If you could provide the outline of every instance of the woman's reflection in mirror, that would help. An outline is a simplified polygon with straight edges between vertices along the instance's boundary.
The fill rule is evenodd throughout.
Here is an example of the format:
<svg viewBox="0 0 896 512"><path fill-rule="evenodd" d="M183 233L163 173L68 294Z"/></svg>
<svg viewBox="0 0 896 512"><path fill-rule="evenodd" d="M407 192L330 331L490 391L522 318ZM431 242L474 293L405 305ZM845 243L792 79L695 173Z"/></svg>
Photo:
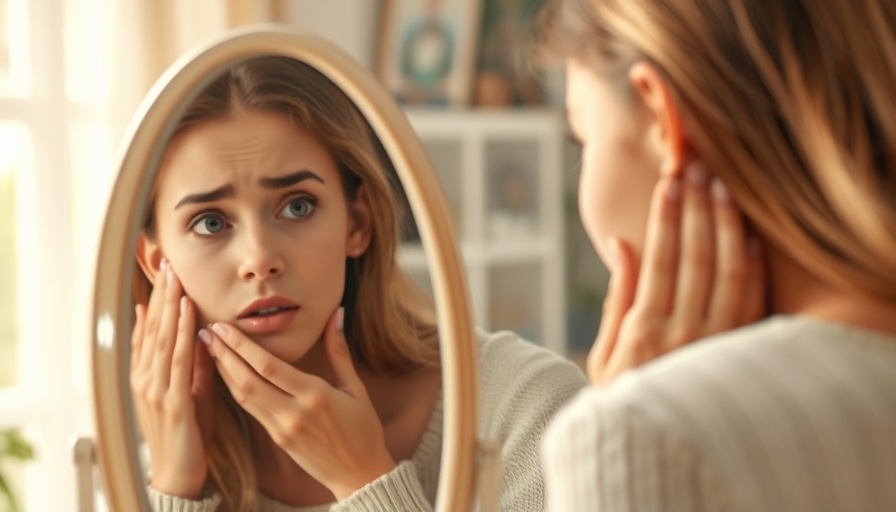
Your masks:
<svg viewBox="0 0 896 512"><path fill-rule="evenodd" d="M135 293L137 319L132 337L131 384L139 422L150 459L149 493L153 511L428 510L433 507L438 485L442 431L442 386L434 305L395 262L399 220L384 163L376 156L381 147L367 122L341 89L312 67L287 57L262 57L240 63L213 81L190 105L167 145L138 242ZM543 510L544 498L538 446L552 413L585 384L584 375L571 363L510 333L477 333L481 375L481 436L502 440L505 467L503 501L507 510Z"/></svg>

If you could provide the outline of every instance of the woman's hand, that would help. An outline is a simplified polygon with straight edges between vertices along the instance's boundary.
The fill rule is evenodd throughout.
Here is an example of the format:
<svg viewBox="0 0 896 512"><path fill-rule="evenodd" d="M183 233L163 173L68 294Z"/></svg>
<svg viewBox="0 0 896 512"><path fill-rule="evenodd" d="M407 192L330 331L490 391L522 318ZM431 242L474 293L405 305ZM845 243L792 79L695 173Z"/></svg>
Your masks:
<svg viewBox="0 0 896 512"><path fill-rule="evenodd" d="M710 185L710 175L702 163L695 162L686 169L684 183L678 178L662 178L653 195L643 257L640 266L630 247L619 240L611 241L614 264L597 339L587 359L587 373L592 384L606 383L628 369L636 367L697 339L757 321L765 315L765 274L758 242L753 235L747 234L742 217L723 184L717 179Z"/></svg>
<svg viewBox="0 0 896 512"><path fill-rule="evenodd" d="M195 342L195 306L183 293L180 283L167 262L163 260L148 305L136 305L137 318L132 337L130 380L139 422L150 452L151 462L151 486L162 493L187 499L200 499L207 477L208 467L205 448L211 438L214 368L205 346Z"/></svg>
<svg viewBox="0 0 896 512"><path fill-rule="evenodd" d="M342 328L344 311L340 307L330 318L323 336L323 342L335 373L335 387L319 377L304 373L272 355L230 324L217 323L212 327L217 337L204 330L199 335L209 342L210 350L221 375L237 402L263 426L276 444L289 454L291 458L311 476L330 490L338 500L344 499L365 485L393 469L395 463L386 447L382 425L370 400L365 387L355 371Z"/></svg>

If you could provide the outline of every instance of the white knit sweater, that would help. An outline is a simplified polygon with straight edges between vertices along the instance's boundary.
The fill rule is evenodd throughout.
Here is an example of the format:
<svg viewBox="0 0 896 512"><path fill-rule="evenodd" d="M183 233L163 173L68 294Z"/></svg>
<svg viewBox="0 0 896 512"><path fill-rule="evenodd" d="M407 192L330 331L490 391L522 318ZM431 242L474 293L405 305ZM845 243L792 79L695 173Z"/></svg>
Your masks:
<svg viewBox="0 0 896 512"><path fill-rule="evenodd" d="M559 512L595 511L632 512L818 512L822 511L879 512L896 510L896 376L896 337L795 317L781 316L695 343L626 374L606 389L588 388L561 410L545 434L544 453L549 510Z"/></svg>
<svg viewBox="0 0 896 512"><path fill-rule="evenodd" d="M551 351L523 340L508 331L492 334L477 331L480 367L480 438L501 440L504 472L502 484L502 510L530 512L543 511L545 507L544 482L540 458L540 443L543 433L554 413L586 384L585 376L578 367ZM419 446L411 459L400 462L395 469L359 490L343 501L316 507L292 507L261 496L258 512L271 512L432 511L437 491L441 456L442 428L442 402L440 398L436 403L431 420ZM211 512L217 510L219 499L215 496L199 501L184 500L149 490L151 506L154 512Z"/></svg>

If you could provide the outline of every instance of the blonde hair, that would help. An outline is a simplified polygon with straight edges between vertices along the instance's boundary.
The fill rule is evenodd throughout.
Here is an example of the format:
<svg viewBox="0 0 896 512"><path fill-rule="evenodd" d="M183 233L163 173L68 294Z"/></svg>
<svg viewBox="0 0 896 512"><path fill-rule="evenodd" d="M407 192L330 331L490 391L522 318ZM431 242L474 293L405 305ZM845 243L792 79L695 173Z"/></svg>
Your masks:
<svg viewBox="0 0 896 512"><path fill-rule="evenodd" d="M337 164L347 200L355 200L362 184L368 198L372 221L370 245L361 257L346 260L346 282L342 303L345 308L345 335L354 359L381 373L404 373L423 367L437 367L439 360L437 330L433 302L395 263L399 232L399 218L393 187L399 185L387 155L367 122L352 102L336 85L315 69L299 61L284 57L262 57L243 62L231 68L206 87L191 104L177 126L174 137L189 127L209 119L226 117L237 109L251 109L283 113L294 123L307 129L326 147ZM218 379L216 393L214 438L208 450L211 483L223 495L222 511L254 512L257 493L253 464L242 424L244 413L234 402L226 386ZM135 266L134 299L146 304L152 286L139 267ZM151 238L156 230L152 205L144 221L144 232Z"/></svg>
<svg viewBox="0 0 896 512"><path fill-rule="evenodd" d="M729 188L740 206L760 234L818 277L838 289L856 291L889 301L896 300L896 98L896 4L890 0L835 1L825 0L557 0L542 10L539 46L558 56L576 58L602 75L623 85L627 69L639 59L653 63L670 82L684 117L684 130L694 150Z"/></svg>

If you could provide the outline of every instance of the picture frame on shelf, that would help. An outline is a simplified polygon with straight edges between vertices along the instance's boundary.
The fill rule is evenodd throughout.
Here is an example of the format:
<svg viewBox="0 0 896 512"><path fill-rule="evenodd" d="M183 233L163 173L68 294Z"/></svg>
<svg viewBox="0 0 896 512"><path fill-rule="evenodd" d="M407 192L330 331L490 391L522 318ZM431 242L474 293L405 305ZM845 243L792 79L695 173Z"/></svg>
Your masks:
<svg viewBox="0 0 896 512"><path fill-rule="evenodd" d="M410 105L449 107L465 107L470 104L481 11L481 0L384 0L377 47L376 73L400 103Z"/></svg>
<svg viewBox="0 0 896 512"><path fill-rule="evenodd" d="M490 172L489 185L490 206L487 215L487 232L493 237L500 239L511 239L519 237L537 236L538 230L538 214L535 193L535 180L534 171L517 162L505 161L498 167Z"/></svg>
<svg viewBox="0 0 896 512"><path fill-rule="evenodd" d="M546 0L482 0L482 11L473 90L473 105L480 107L542 106L550 102L551 91L546 91L543 79L534 70L528 50L528 45L536 17Z"/></svg>

